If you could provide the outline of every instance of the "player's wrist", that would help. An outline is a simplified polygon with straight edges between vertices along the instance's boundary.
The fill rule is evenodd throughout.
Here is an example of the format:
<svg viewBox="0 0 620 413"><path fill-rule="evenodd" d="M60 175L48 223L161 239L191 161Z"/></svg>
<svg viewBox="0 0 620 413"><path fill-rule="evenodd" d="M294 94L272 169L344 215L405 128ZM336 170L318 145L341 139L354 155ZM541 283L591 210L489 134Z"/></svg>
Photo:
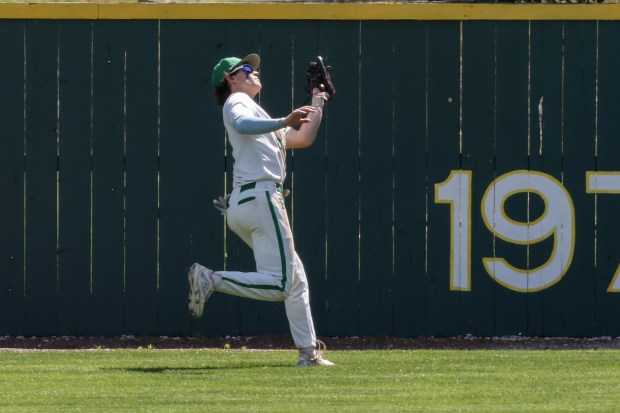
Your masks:
<svg viewBox="0 0 620 413"><path fill-rule="evenodd" d="M279 118L278 121L279 128L282 128L290 126L290 125L287 124L287 117L281 117L283 118Z"/></svg>
<svg viewBox="0 0 620 413"><path fill-rule="evenodd" d="M312 96L313 100L318 99L316 100L321 99L325 102L327 102L328 101L330 97L329 93L322 91L314 92L314 90ZM315 89L315 91L317 90L319 89Z"/></svg>

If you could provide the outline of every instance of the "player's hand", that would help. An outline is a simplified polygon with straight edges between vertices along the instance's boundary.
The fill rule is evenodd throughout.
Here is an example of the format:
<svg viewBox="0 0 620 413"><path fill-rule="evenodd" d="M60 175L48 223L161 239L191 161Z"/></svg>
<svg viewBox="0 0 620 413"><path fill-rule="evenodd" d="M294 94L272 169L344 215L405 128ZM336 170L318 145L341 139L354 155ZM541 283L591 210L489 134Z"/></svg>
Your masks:
<svg viewBox="0 0 620 413"><path fill-rule="evenodd" d="M292 112L284 119L284 123L286 126L293 127L300 125L304 123L309 123L310 119L306 116L310 113L313 113L317 110L311 106L304 106L296 109Z"/></svg>

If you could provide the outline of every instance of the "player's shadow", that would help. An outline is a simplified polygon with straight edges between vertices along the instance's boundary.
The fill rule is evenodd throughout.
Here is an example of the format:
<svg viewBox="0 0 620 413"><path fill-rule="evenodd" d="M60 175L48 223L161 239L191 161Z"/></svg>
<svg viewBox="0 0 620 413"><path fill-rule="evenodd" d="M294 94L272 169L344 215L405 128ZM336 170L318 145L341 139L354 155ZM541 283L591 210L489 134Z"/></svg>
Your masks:
<svg viewBox="0 0 620 413"><path fill-rule="evenodd" d="M186 367L170 367L166 366L150 367L137 367L115 368L105 368L102 370L112 371L116 370L129 372L149 374L158 374L170 372L182 372L191 374L196 372L196 374L213 370L240 370L272 368L287 368L296 367L293 365L272 363L270 364L261 364L251 365L245 364L241 365L235 364L216 366Z"/></svg>

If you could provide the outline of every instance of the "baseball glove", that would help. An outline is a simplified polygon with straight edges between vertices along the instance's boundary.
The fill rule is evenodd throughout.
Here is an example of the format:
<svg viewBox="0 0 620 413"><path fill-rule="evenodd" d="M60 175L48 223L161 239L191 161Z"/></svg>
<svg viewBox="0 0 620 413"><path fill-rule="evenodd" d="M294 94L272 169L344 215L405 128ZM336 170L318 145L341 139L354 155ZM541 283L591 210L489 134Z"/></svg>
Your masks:
<svg viewBox="0 0 620 413"><path fill-rule="evenodd" d="M308 93L312 95L313 88L317 88L322 91L327 92L329 96L328 101L336 94L336 90L331 80L329 72L332 68L326 65L324 60L321 56L317 56L315 60L310 62L306 75L308 82L307 89Z"/></svg>

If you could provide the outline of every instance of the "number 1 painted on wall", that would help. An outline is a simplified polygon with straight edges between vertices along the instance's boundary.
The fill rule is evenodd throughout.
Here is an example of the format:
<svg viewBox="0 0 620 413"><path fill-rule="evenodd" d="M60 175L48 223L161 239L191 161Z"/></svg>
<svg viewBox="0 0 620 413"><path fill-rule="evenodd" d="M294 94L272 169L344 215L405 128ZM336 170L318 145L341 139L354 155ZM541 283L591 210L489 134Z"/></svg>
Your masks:
<svg viewBox="0 0 620 413"><path fill-rule="evenodd" d="M464 170L452 171L446 181L435 185L435 203L446 203L450 205L451 228L450 235L451 240L450 257L450 290L461 291L471 291L471 283L470 247L471 243L471 190L472 172Z"/></svg>

